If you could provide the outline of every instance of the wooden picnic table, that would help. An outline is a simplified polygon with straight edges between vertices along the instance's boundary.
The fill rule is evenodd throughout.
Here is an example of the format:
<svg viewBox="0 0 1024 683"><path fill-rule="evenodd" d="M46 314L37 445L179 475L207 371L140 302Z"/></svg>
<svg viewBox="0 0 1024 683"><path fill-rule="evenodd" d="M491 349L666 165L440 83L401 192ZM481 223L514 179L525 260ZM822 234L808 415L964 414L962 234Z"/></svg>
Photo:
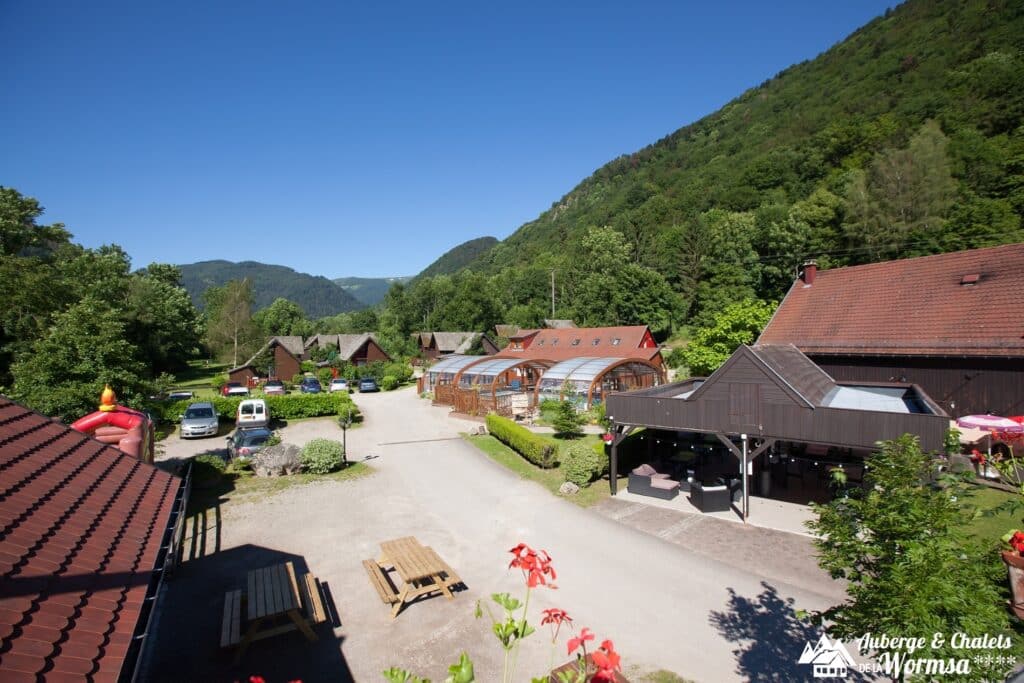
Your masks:
<svg viewBox="0 0 1024 683"><path fill-rule="evenodd" d="M450 588L463 582L448 565L432 548L423 545L412 536L381 542L382 555L378 561L368 560L363 562L375 587L385 603L392 605L392 618L396 617L404 605L423 595L438 591L450 600L454 597ZM386 574L390 567L394 569L403 582L402 588L396 591Z"/></svg>
<svg viewBox="0 0 1024 683"><path fill-rule="evenodd" d="M325 622L327 617L315 579L311 574L304 574L298 581L292 561L247 571L247 589L244 594L241 590L231 591L226 596L224 618L222 626L222 646L238 645L236 661L240 660L245 650L251 642L298 629L311 642L318 639L312 628L312 624ZM247 621L247 627L242 635L240 620L243 604Z"/></svg>

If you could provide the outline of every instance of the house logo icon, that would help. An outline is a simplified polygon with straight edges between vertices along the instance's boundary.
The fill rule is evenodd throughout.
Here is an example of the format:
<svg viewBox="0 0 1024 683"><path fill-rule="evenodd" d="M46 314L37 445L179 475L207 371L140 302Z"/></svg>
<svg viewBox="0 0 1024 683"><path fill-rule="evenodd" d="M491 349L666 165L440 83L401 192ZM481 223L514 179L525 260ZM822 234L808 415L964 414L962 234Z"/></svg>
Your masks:
<svg viewBox="0 0 1024 683"><path fill-rule="evenodd" d="M829 641L827 635L823 634L816 645L812 647L809 641L806 645L797 664L813 666L813 678L846 678L848 669L855 666L855 662L841 640L837 639L833 642Z"/></svg>

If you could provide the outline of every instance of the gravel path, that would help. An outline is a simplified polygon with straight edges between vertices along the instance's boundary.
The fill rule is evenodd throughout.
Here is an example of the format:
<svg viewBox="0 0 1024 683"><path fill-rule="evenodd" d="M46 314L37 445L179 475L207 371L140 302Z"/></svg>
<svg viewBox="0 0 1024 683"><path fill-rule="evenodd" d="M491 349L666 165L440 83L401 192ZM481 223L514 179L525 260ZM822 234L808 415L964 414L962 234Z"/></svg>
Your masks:
<svg viewBox="0 0 1024 683"><path fill-rule="evenodd" d="M618 514L612 501L603 513L581 509L506 471L457 436L480 423L455 420L408 390L355 396L367 420L348 434L350 459L367 458L375 473L355 481L319 483L291 488L262 501L223 504L200 522L208 538L168 585L152 668L154 680L231 680L261 672L270 681L289 679L379 681L381 669L400 664L436 681L444 679L447 666L464 648L474 657L478 681L499 679L500 650L485 620L473 619L474 604L499 591L522 595L521 579L507 570L509 548L522 541L552 553L559 589L535 591L529 611L536 626L541 609L557 606L568 610L577 624L614 641L630 673L666 669L698 681L748 680L758 672L773 671L777 681L809 678L795 663L810 632L793 618L794 609L821 609L842 597L839 588L823 577L811 557L794 557L808 546L738 525L704 526L702 539L716 548L708 553L697 535L689 539L680 519L668 520L664 534L630 527L628 518L646 519L643 513ZM236 667L216 648L222 593L237 584L247 568L293 559L326 583L341 623L312 646L293 634L262 642ZM450 602L438 596L407 607L394 622L370 585L360 561L378 555L380 541L409 534L432 546L459 572L469 588ZM525 642L516 680L526 680L549 667L551 649L541 630ZM342 437L333 419L293 423L282 432L286 441L299 444L317 436ZM172 437L165 442L165 458L181 458L206 449L203 442L182 442ZM783 552L789 556L763 572L757 556ZM730 544L746 561L720 561L715 554L730 554ZM562 644L555 662L565 660Z"/></svg>

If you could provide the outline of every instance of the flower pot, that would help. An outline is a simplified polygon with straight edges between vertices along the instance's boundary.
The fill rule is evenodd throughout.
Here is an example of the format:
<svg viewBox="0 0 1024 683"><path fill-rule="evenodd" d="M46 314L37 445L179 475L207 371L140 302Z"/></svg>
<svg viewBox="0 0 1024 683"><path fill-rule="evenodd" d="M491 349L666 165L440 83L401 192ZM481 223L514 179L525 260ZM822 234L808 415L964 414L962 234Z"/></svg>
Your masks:
<svg viewBox="0 0 1024 683"><path fill-rule="evenodd" d="M1007 565L1012 597L1010 608L1014 615L1021 619L1024 619L1024 557L1015 552L1007 551L1002 551L1001 555L1004 562Z"/></svg>

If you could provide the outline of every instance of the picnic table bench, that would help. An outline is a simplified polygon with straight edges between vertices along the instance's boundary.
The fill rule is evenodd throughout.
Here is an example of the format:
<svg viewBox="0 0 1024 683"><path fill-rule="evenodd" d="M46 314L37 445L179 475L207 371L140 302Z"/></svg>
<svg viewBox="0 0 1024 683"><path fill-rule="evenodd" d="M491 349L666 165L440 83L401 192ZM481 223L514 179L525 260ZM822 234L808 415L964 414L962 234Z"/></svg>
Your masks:
<svg viewBox="0 0 1024 683"><path fill-rule="evenodd" d="M392 606L392 618L396 617L405 605L423 595L438 591L450 599L454 599L450 589L463 583L461 579L449 565L431 548L423 545L413 537L405 537L381 543L382 554L379 560L368 559L362 562L376 591L384 603ZM392 568L404 583L399 590L387 574Z"/></svg>
<svg viewBox="0 0 1024 683"><path fill-rule="evenodd" d="M251 642L298 629L310 641L316 641L317 637L310 626L326 622L329 617L322 601L316 577L309 573L304 573L297 577L292 562L251 570L247 574L247 591L238 589L226 592L222 620L221 648L237 646L236 663ZM245 615L246 627L242 629L243 611Z"/></svg>

